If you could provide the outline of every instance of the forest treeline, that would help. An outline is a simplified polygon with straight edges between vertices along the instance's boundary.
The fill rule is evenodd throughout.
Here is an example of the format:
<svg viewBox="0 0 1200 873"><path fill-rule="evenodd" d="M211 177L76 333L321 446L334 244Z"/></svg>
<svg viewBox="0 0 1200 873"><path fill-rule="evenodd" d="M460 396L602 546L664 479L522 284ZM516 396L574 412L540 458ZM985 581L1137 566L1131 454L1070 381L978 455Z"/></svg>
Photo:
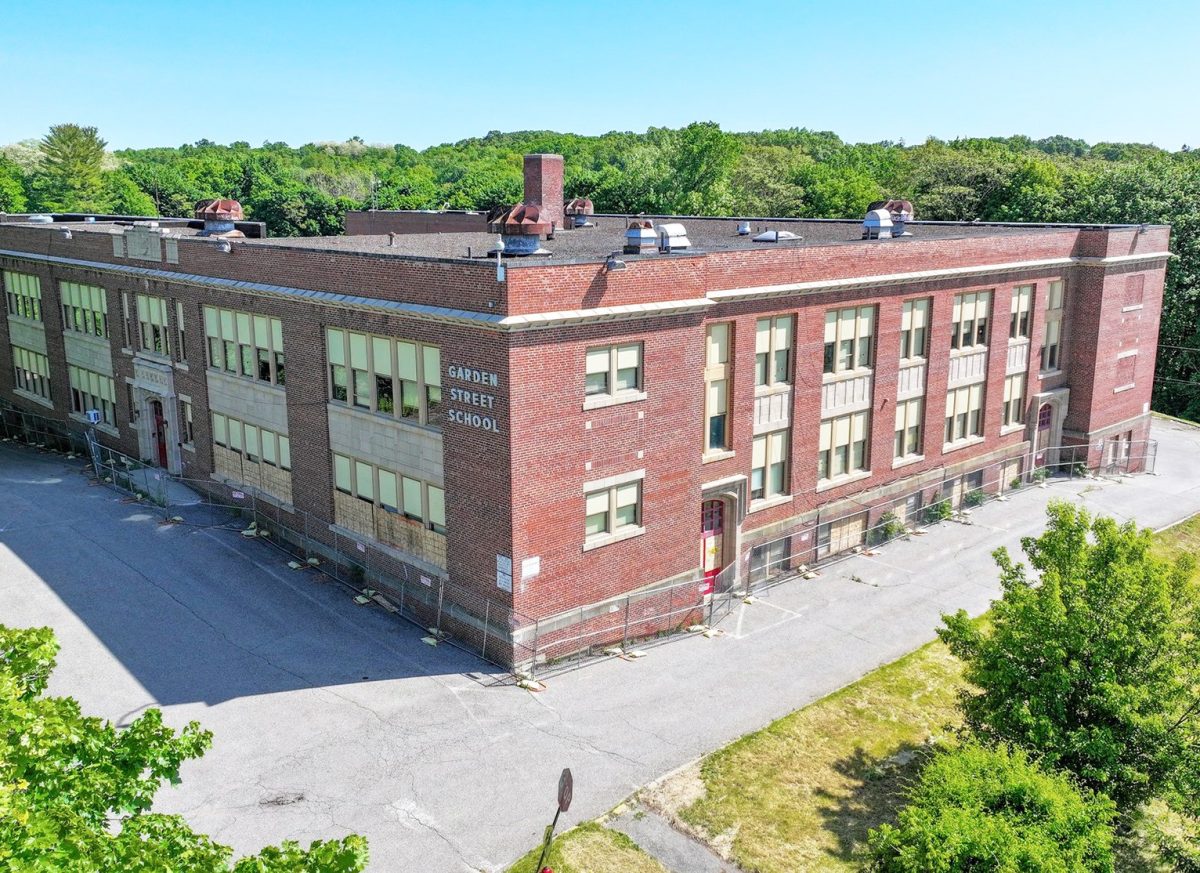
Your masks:
<svg viewBox="0 0 1200 873"><path fill-rule="evenodd" d="M1156 380L1153 405L1160 411L1200 420L1200 153L1184 147L1175 152L1137 143L1090 143L1064 136L928 140L912 147L901 142L845 143L835 133L800 129L730 133L709 122L684 127L588 136L541 131L501 132L425 149L368 144L359 139L302 145L198 142L177 147L108 151L95 128L57 125L43 139L0 147L0 211L91 211L146 215L190 215L195 201L218 196L239 199L250 218L265 222L271 235L340 234L346 209L489 208L521 199L523 154L552 151L565 156L565 196L589 196L598 212L860 218L871 201L893 197L911 199L918 220L1132 223L1170 223L1173 229Z"/></svg>

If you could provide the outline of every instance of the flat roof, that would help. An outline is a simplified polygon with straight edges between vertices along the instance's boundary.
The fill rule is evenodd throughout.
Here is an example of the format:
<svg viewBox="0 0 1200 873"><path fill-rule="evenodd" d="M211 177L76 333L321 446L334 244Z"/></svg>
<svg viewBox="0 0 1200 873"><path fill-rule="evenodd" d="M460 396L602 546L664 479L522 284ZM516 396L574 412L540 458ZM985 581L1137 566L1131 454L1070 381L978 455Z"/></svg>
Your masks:
<svg viewBox="0 0 1200 873"><path fill-rule="evenodd" d="M720 218L681 216L637 216L653 221L656 226L668 222L684 224L691 246L673 253L673 257L712 252L762 250L809 246L852 245L880 245L878 240L862 240L862 220L745 218ZM401 257L481 260L494 250L499 235L485 232L424 233L249 239L241 242L255 246L291 247L336 252L352 252ZM637 255L621 254L625 241L624 234L631 216L597 215L588 218L596 226L557 231L552 239L543 239L539 246L549 254L506 257L507 266L524 266L601 261L614 252L622 259L664 257L656 252ZM1048 230L1084 227L1089 225L1064 225L938 222L908 222L911 235L883 241L892 244L925 239L948 239L1043 233ZM755 242L753 237L765 230L789 231L799 238L774 242ZM752 230L747 236L736 233L740 223L748 221Z"/></svg>

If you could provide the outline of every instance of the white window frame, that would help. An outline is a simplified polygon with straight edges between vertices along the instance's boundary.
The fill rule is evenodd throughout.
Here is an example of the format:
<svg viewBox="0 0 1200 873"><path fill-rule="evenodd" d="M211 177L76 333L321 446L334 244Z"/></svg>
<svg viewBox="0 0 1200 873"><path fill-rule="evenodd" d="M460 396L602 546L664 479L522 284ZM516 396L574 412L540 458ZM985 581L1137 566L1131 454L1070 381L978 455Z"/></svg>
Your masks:
<svg viewBox="0 0 1200 873"><path fill-rule="evenodd" d="M103 423L116 428L115 386L113 377L73 365L68 365L68 375L71 392L71 409L73 414L82 418L90 408L100 411Z"/></svg>
<svg viewBox="0 0 1200 873"><path fill-rule="evenodd" d="M15 344L10 344L14 371L14 385L15 389L38 398L52 405L50 370L48 356Z"/></svg>
<svg viewBox="0 0 1200 873"><path fill-rule="evenodd" d="M2 273L6 294L8 316L35 321L42 321L40 277L32 274L6 270Z"/></svg>
<svg viewBox="0 0 1200 873"><path fill-rule="evenodd" d="M900 343L900 361L924 361L928 353L930 313L932 307L931 298L927 297L904 301L902 308Z"/></svg>
<svg viewBox="0 0 1200 873"><path fill-rule="evenodd" d="M791 384L794 361L793 357L795 316L789 314L756 319L755 387L771 387Z"/></svg>
<svg viewBox="0 0 1200 873"><path fill-rule="evenodd" d="M58 283L64 330L108 339L109 335L107 300L107 293L104 287L60 280Z"/></svg>
<svg viewBox="0 0 1200 873"><path fill-rule="evenodd" d="M135 303L138 321L139 350L170 359L172 354L167 302L166 298L142 294L136 294ZM155 349L156 338L161 347Z"/></svg>
<svg viewBox="0 0 1200 873"><path fill-rule="evenodd" d="M1027 376L1023 373L1006 376L1004 387L1002 427L1006 429L1015 429L1024 425L1026 421L1027 391Z"/></svg>
<svg viewBox="0 0 1200 873"><path fill-rule="evenodd" d="M585 383L584 400L585 408L593 408L621 401L644 399L644 360L643 343L637 342L603 346L588 347L585 352ZM634 373L633 384L617 387L622 378L621 374L632 369ZM603 386L597 385L599 376L603 376Z"/></svg>
<svg viewBox="0 0 1200 873"><path fill-rule="evenodd" d="M720 322L707 325L705 333L705 362L704 375L705 389L704 400L705 406L703 444L704 454L708 456L725 457L732 447L732 418L731 414L733 345L735 329L734 322ZM722 428L723 440L714 445L714 420L723 417ZM715 338L724 333L723 343Z"/></svg>
<svg viewBox="0 0 1200 873"><path fill-rule="evenodd" d="M896 408L896 419L893 444L894 460L919 457L923 456L925 401L924 396L897 401ZM912 447L914 440L916 445Z"/></svg>
<svg viewBox="0 0 1200 873"><path fill-rule="evenodd" d="M866 305L828 310L825 317L823 356L823 370L825 377L834 377L848 373L864 373L872 371L874 360L874 341L876 321L876 306Z"/></svg>
<svg viewBox="0 0 1200 873"><path fill-rule="evenodd" d="M644 533L644 488L645 470L640 470L587 483L583 487L584 551L624 540ZM634 518L632 522L617 524L618 510L629 506L634 506ZM603 528L589 531L589 520L601 513L596 508L603 504L604 520ZM630 493L634 495L634 502L628 503Z"/></svg>
<svg viewBox="0 0 1200 873"><path fill-rule="evenodd" d="M767 501L791 494L790 473L790 429L783 429L770 432L754 437L752 445L752 456L750 486L750 502ZM775 472L779 472L779 483L775 482Z"/></svg>
<svg viewBox="0 0 1200 873"><path fill-rule="evenodd" d="M955 295L952 307L952 327L951 352L987 349L991 326L990 319L993 290L967 292Z"/></svg>
<svg viewBox="0 0 1200 873"><path fill-rule="evenodd" d="M423 343L327 326L325 331L327 364L326 371L329 402L407 422L437 427L444 421L441 379L441 355L439 347ZM379 390L381 381L391 381L390 402ZM360 374L364 382L360 391L358 381Z"/></svg>
<svg viewBox="0 0 1200 873"><path fill-rule="evenodd" d="M1026 341L1030 339L1032 326L1032 311L1034 292L1034 284L1029 284L1014 287L1012 294L1009 334L1010 342Z"/></svg>
<svg viewBox="0 0 1200 873"><path fill-rule="evenodd" d="M835 482L870 472L870 458L871 412L867 409L822 420L820 424L818 451L818 481L822 483ZM855 454L862 454L858 459Z"/></svg>
<svg viewBox="0 0 1200 873"><path fill-rule="evenodd" d="M986 389L986 382L979 382L951 389L947 393L947 403L944 434L944 443L948 446L968 443L984 436L984 404Z"/></svg>
<svg viewBox="0 0 1200 873"><path fill-rule="evenodd" d="M1040 371L1043 375L1060 372L1062 368L1062 325L1064 310L1064 283L1061 279L1049 283L1047 287L1044 337L1040 355ZM1048 367L1047 357L1053 358Z"/></svg>
<svg viewBox="0 0 1200 873"><path fill-rule="evenodd" d="M283 344L281 319L275 317L241 311L205 306L203 310L206 341L207 367L239 377L282 387L286 384L286 365ZM267 363L268 379L262 379L262 363ZM250 372L246 372L248 361Z"/></svg>

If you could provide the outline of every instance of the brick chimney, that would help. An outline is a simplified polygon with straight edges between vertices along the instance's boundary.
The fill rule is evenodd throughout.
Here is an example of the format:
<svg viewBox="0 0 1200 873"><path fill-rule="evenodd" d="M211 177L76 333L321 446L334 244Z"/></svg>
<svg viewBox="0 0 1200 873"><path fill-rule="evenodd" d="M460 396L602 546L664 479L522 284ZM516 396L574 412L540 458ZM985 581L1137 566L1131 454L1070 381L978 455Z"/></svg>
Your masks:
<svg viewBox="0 0 1200 873"><path fill-rule="evenodd" d="M553 222L556 229L564 228L563 169L564 163L562 155L552 154L531 154L524 157L524 204L540 206L540 213L543 221Z"/></svg>

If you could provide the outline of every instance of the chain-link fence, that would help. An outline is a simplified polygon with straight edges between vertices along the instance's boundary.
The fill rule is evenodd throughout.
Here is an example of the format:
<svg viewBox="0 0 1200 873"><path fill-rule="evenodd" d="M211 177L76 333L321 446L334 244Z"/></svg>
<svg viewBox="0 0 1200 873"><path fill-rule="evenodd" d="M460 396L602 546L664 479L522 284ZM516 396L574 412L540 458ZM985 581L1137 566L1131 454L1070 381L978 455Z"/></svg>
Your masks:
<svg viewBox="0 0 1200 873"><path fill-rule="evenodd" d="M357 603L381 608L420 626L431 645L452 644L495 664L539 677L606 653L625 655L688 630L705 630L718 624L749 593L798 578L817 578L819 567L944 521L969 523L974 508L1038 484L1087 476L1111 476L1153 471L1158 444L1118 437L1089 445L1058 446L1008 458L961 473L922 474L920 487L860 501L843 500L764 540L747 531L740 554L713 577L706 578L697 570L678 579L550 617L532 618L483 593L494 584L489 578L476 589L449 580L444 571L376 540L352 533L249 486L174 477L96 442L79 429L11 408L0 408L0 437L49 450L82 453L88 446L96 478L158 509L164 522L219 528L280 550L294 572L318 573L346 587Z"/></svg>

